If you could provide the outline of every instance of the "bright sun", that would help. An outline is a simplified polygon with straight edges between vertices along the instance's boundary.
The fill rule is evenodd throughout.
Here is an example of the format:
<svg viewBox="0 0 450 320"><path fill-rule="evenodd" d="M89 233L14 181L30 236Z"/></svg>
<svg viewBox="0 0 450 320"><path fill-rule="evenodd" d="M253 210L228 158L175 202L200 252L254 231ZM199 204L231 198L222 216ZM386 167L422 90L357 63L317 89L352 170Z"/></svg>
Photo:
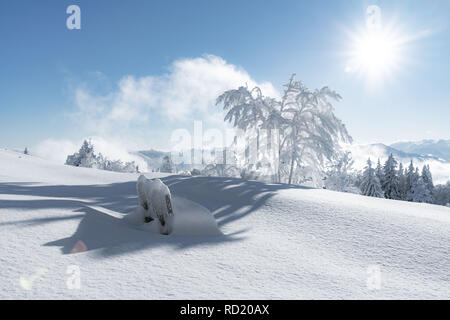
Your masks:
<svg viewBox="0 0 450 320"><path fill-rule="evenodd" d="M395 40L386 33L379 31L373 31L365 33L355 39L355 47L352 53L352 68L364 73L371 77L377 77L385 75L392 72L398 67L400 55L398 46Z"/></svg>
<svg viewBox="0 0 450 320"><path fill-rule="evenodd" d="M396 50L393 41L381 33L372 33L364 37L357 45L356 58L359 64L370 72L375 72L388 68L392 67L396 59Z"/></svg>
<svg viewBox="0 0 450 320"><path fill-rule="evenodd" d="M349 32L351 43L350 49L347 53L347 59L346 72L357 74L372 82L380 80L393 75L399 68L403 64L405 55L405 45L416 37L405 37L398 33L398 29L392 24L383 25L381 18L381 8L375 5L372 5L366 8L366 27L357 32Z"/></svg>
<svg viewBox="0 0 450 320"><path fill-rule="evenodd" d="M354 72L365 75L372 79L377 79L389 75L399 67L401 54L400 51L399 41L393 37L388 32L384 32L381 30L364 31L361 34L353 36L353 47L350 53L350 59L346 69L349 72Z"/></svg>

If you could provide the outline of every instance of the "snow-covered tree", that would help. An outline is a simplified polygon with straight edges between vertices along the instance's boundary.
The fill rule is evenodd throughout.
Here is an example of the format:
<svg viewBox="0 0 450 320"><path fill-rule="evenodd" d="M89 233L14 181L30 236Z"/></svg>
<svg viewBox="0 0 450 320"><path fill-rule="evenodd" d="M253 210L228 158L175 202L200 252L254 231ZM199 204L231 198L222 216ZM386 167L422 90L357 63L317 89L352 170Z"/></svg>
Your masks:
<svg viewBox="0 0 450 320"><path fill-rule="evenodd" d="M377 176L379 180L381 185L383 184L383 171L380 160L378 157L377 166L375 170L376 176Z"/></svg>
<svg viewBox="0 0 450 320"><path fill-rule="evenodd" d="M397 173L397 162L391 153L383 167L383 179L382 188L387 199L400 199L399 186L399 179Z"/></svg>
<svg viewBox="0 0 450 320"><path fill-rule="evenodd" d="M162 162L163 160L160 170L160 172L168 173L172 173L176 170L174 168L174 164L172 161L170 156L169 155L165 155L167 156L164 156Z"/></svg>
<svg viewBox="0 0 450 320"><path fill-rule="evenodd" d="M450 208L450 182L449 180L446 184L438 185L435 186L434 194L435 202L436 204L440 205L449 206Z"/></svg>
<svg viewBox="0 0 450 320"><path fill-rule="evenodd" d="M129 172L131 173L138 172L137 169L135 162L126 162L124 163L120 160L113 160L105 159L101 161L98 161L97 168L100 169L109 171L122 172Z"/></svg>
<svg viewBox="0 0 450 320"><path fill-rule="evenodd" d="M246 168L245 168L240 171L240 176L242 179L249 180L257 180L259 179L259 175L257 171L253 170L250 170Z"/></svg>
<svg viewBox="0 0 450 320"><path fill-rule="evenodd" d="M432 176L429 165L424 165L423 167L421 176L425 185L429 192L432 198L431 202L430 203L434 202L434 186Z"/></svg>
<svg viewBox="0 0 450 320"><path fill-rule="evenodd" d="M401 200L406 200L407 192L407 181L404 168L402 163L399 163L398 175L399 187L399 195Z"/></svg>
<svg viewBox="0 0 450 320"><path fill-rule="evenodd" d="M123 172L136 172L136 165L134 161L124 163L120 160L110 160L106 158L100 153L97 156L94 151L94 147L91 141L84 140L84 141L79 151L73 154L68 156L65 164L68 165L80 167L93 168L110 171Z"/></svg>
<svg viewBox="0 0 450 320"><path fill-rule="evenodd" d="M344 152L340 158L336 162L332 164L327 172L326 171L325 184L324 182L326 188L332 190L344 192L354 192L356 180L356 176L352 172L354 162L351 155L351 152Z"/></svg>
<svg viewBox="0 0 450 320"><path fill-rule="evenodd" d="M363 172L362 179L360 187L361 191L361 194L368 196L381 198L384 197L384 194L374 168L372 168L372 163L370 159L370 157L367 162L367 166L365 168Z"/></svg>
<svg viewBox="0 0 450 320"><path fill-rule="evenodd" d="M88 168L97 167L94 165L98 162L94 153L94 147L91 142L91 141L84 140L84 141L81 147L77 153L68 156L65 164L68 165L79 167L90 167Z"/></svg>
<svg viewBox="0 0 450 320"><path fill-rule="evenodd" d="M428 189L422 177L420 175L412 187L409 197L411 198L413 202L432 203L433 201L433 197L429 190Z"/></svg>
<svg viewBox="0 0 450 320"><path fill-rule="evenodd" d="M406 171L406 183L405 187L406 193L406 200L409 201L413 201L413 197L411 191L416 182L419 177L417 173L412 160L411 161Z"/></svg>
<svg viewBox="0 0 450 320"><path fill-rule="evenodd" d="M308 89L302 82L294 80L295 73L285 87L283 97L279 100L263 96L259 87L249 90L245 87L227 91L218 97L217 104L223 104L223 108L227 112L224 120L230 122L237 128L247 131L251 129L259 130L264 129L275 132L277 139L278 157L277 155L277 182L297 183L302 181L301 172L309 171L312 176L318 171L323 171L325 163L335 159L339 154L339 145L340 141L351 142L351 138L346 129L345 125L335 116L333 107L329 100L341 101L340 95L326 87L314 90Z"/></svg>
<svg viewBox="0 0 450 320"><path fill-rule="evenodd" d="M228 177L238 177L240 176L240 172L238 168L237 167L233 165L212 163L205 166L206 167L202 170L202 174L206 176Z"/></svg>

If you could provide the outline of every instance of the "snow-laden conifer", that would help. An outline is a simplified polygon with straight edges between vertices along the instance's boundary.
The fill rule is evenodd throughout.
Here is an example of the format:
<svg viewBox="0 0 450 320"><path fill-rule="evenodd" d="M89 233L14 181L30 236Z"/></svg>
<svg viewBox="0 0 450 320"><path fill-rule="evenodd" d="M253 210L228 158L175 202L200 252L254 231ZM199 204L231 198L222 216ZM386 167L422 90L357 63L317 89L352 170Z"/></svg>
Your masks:
<svg viewBox="0 0 450 320"><path fill-rule="evenodd" d="M367 162L367 165L364 170L360 187L361 189L361 194L368 196L376 197L380 198L384 197L384 194L380 184L380 182L377 176L376 175L375 170L372 166L372 161L371 163L370 157Z"/></svg>

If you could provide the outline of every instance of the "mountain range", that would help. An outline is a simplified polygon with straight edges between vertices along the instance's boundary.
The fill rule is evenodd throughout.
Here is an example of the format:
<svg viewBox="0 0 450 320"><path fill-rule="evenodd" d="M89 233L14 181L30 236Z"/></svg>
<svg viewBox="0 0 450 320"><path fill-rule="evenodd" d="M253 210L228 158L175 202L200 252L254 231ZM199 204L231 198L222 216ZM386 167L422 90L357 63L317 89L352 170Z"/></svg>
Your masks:
<svg viewBox="0 0 450 320"><path fill-rule="evenodd" d="M430 166L434 179L435 183L444 183L450 180L450 140L423 140L421 141L410 141L398 142L390 145L382 144L383 143L353 145L349 147L355 162L354 168L360 170L365 167L368 158L370 158L375 164L378 159L383 163L391 153L393 156L406 167L412 159L415 166L420 168L426 164Z"/></svg>
<svg viewBox="0 0 450 320"><path fill-rule="evenodd" d="M417 154L423 156L431 156L450 163L450 140L423 140L416 142L400 142L392 144L391 147L406 153Z"/></svg>
<svg viewBox="0 0 450 320"><path fill-rule="evenodd" d="M425 164L430 164L436 183L444 183L450 179L450 140L444 140L439 140L405 141L391 144L376 143L372 144L355 144L349 147L355 162L354 169L361 170L365 166L369 156L374 163L379 159L382 163L391 153L400 162L405 166L412 160L415 166L421 167ZM135 152L138 155L146 161L150 169L157 169L161 167L163 157L170 153L152 149ZM185 170L190 168L182 168Z"/></svg>

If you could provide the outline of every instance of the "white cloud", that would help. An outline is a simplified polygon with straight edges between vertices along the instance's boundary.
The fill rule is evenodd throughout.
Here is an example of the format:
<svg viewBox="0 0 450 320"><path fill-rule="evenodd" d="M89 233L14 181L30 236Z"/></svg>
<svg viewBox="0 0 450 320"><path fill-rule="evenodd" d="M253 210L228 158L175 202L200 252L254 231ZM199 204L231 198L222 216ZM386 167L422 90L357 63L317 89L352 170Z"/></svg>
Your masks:
<svg viewBox="0 0 450 320"><path fill-rule="evenodd" d="M72 154L80 149L81 143L79 144L73 141L67 140L47 139L35 146L31 149L32 154L51 161L61 164L65 163L68 154Z"/></svg>
<svg viewBox="0 0 450 320"><path fill-rule="evenodd" d="M212 117L211 112L220 113L214 106L216 98L224 91L248 84L249 87L259 85L265 95L277 97L278 93L270 82L258 83L252 79L246 71L239 68L214 55L206 55L198 58L177 60L171 66L168 73L162 76L149 76L137 78L133 76L126 76L119 81L117 90L106 95L98 95L88 92L84 87L76 90L77 119L93 133L104 135L120 129L124 129L158 120L170 122L189 119L195 113L203 113L206 119Z"/></svg>
<svg viewBox="0 0 450 320"><path fill-rule="evenodd" d="M150 75L142 77L127 75L118 81L116 88L108 93L91 92L88 84L80 85L74 92L76 111L72 116L78 126L75 131L79 133L79 138L74 141L50 139L42 142L35 149L37 155L63 164L68 154L72 154L78 150L84 137L91 137L97 151L112 159L120 159L124 161L138 160L127 151L132 150L139 150L151 148L166 149L170 147L169 141L173 130L183 127L192 132L194 120L202 120L204 129L216 128L222 130L228 126L223 121L223 113L215 104L216 98L225 91L247 85L250 89L258 85L266 96L279 97L277 90L268 82L258 83L243 69L228 63L222 58L212 55L206 55L201 57L180 59L172 63L165 75ZM95 72L100 76L105 77L101 72Z"/></svg>

